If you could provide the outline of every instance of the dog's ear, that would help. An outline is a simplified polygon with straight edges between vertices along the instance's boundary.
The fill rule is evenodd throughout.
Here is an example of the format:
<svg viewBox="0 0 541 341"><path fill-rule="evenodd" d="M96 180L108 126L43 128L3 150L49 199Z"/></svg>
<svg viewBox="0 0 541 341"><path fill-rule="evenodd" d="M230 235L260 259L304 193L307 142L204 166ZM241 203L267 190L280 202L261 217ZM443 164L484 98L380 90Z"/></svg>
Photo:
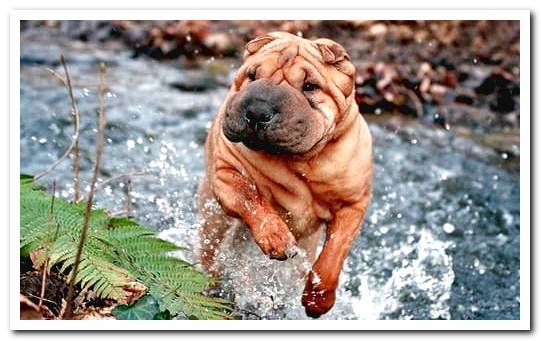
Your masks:
<svg viewBox="0 0 541 341"><path fill-rule="evenodd" d="M322 38L314 41L321 54L323 61L328 64L335 66L338 70L350 76L351 76L355 73L355 69L353 65L350 61L350 57L345 50L341 45L329 39Z"/></svg>
<svg viewBox="0 0 541 341"><path fill-rule="evenodd" d="M322 38L314 41L320 52L322 56L324 62L330 64L334 64L343 60L350 60L349 56L341 45L329 39Z"/></svg>
<svg viewBox="0 0 541 341"><path fill-rule="evenodd" d="M248 42L245 47L245 52L244 56L245 58L248 56L253 54L257 52L264 46L272 41L277 38L270 35L265 35L258 37Z"/></svg>

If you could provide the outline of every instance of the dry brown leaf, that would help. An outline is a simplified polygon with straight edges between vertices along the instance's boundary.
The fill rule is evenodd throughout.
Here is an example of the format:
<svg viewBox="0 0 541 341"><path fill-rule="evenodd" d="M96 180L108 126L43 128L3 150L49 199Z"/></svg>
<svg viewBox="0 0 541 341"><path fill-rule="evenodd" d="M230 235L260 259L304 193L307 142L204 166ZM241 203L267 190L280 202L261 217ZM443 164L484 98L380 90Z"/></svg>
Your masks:
<svg viewBox="0 0 541 341"><path fill-rule="evenodd" d="M73 320L114 320L112 313L113 305L108 307L98 307L100 308L93 307L89 307L75 312L72 317Z"/></svg>
<svg viewBox="0 0 541 341"><path fill-rule="evenodd" d="M51 319L55 319L54 314L44 305L40 308L28 298L22 294L20 294L20 320L36 320Z"/></svg>
<svg viewBox="0 0 541 341"><path fill-rule="evenodd" d="M37 267L36 264L40 259L44 257L44 252L45 252L44 248L38 248L30 253L30 258L35 269L39 271L40 270L42 269L42 266Z"/></svg>
<svg viewBox="0 0 541 341"><path fill-rule="evenodd" d="M147 287L143 284L138 282L131 282L127 285L123 286L123 288L122 289L128 293L124 300L125 300L127 305L143 296L147 291Z"/></svg>

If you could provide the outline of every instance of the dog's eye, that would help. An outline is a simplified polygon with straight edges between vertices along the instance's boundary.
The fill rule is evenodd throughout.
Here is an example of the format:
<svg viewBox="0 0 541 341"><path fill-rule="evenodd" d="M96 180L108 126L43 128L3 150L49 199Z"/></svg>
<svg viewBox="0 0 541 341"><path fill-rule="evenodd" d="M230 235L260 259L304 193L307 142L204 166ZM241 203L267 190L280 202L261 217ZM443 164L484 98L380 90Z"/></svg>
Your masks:
<svg viewBox="0 0 541 341"><path fill-rule="evenodd" d="M303 84L303 91L304 91L308 92L313 91L319 88L318 85L317 85L313 83L307 82Z"/></svg>
<svg viewBox="0 0 541 341"><path fill-rule="evenodd" d="M255 81L256 77L255 71L249 71L247 75L247 78L251 81Z"/></svg>

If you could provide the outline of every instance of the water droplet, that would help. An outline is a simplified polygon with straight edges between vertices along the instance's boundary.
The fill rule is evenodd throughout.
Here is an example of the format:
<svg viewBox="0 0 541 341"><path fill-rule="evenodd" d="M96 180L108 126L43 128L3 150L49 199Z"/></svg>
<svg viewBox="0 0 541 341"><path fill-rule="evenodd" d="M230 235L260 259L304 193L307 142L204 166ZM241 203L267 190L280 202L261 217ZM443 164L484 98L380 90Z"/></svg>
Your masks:
<svg viewBox="0 0 541 341"><path fill-rule="evenodd" d="M505 160L508 159L508 154L504 152L505 153L501 153L501 158Z"/></svg>
<svg viewBox="0 0 541 341"><path fill-rule="evenodd" d="M443 229L445 233L450 234L454 232L455 230L455 226L450 223L446 223L443 225Z"/></svg>
<svg viewBox="0 0 541 341"><path fill-rule="evenodd" d="M128 140L127 140L126 144L128 148L128 150L130 150L134 148L135 146L135 141L134 141L130 139Z"/></svg>

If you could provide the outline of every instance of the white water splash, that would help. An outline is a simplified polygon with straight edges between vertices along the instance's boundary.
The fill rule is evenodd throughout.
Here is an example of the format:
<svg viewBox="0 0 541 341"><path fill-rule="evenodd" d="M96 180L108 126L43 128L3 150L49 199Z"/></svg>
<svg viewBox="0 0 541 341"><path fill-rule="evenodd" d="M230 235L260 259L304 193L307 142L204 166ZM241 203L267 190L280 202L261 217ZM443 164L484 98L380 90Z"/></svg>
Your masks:
<svg viewBox="0 0 541 341"><path fill-rule="evenodd" d="M454 277L452 266L452 257L445 252L452 243L439 240L429 230L420 230L417 244L401 243L396 246L398 251L393 253L393 257L402 257L401 266L395 268L390 277L383 285L379 285L371 273L371 269L365 269L362 273L354 275L346 262L342 273L334 307L329 313L324 315L319 319L351 319L368 320L392 318L401 319L412 319L408 305L415 305L416 300L421 300L423 305L428 307L428 315L433 319L451 319L448 302ZM311 268L304 250L296 248L297 254L294 258L283 261L272 260L262 253L246 228L240 225L231 228L227 235L219 255L224 263L224 275L222 292L232 298L243 314L244 318L279 319L308 319L301 301L307 273ZM352 275L360 278L359 295L355 296L346 286ZM161 232L160 236L173 241L179 241L179 229L170 229ZM181 239L185 239L185 233Z"/></svg>
<svg viewBox="0 0 541 341"><path fill-rule="evenodd" d="M454 277L452 266L452 257L445 252L452 243L439 240L428 230L421 230L419 239L415 248L408 244L404 243L400 246L400 250L405 251L405 256L416 251L417 257L411 261L403 261L402 266L394 269L390 278L383 286L373 287L369 286L370 279L363 274L359 290L361 294L360 298L354 298L354 309L357 316L362 316L373 319L380 319L390 315L396 318L405 319L410 319L407 309L403 309L406 304L411 303L415 304L415 300L422 300L424 305L428 303L430 319L451 319L448 302Z"/></svg>

